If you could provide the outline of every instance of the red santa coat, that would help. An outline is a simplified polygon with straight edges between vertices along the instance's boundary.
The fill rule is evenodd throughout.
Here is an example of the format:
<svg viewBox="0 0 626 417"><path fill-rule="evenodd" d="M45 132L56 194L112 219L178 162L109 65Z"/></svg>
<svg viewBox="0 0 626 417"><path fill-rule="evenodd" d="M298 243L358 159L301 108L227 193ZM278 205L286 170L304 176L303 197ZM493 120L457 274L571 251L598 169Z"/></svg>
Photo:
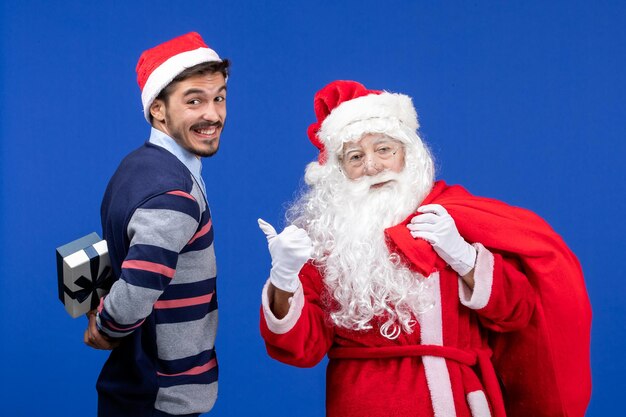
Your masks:
<svg viewBox="0 0 626 417"><path fill-rule="evenodd" d="M545 327L545 310L537 294L536 275L549 272L546 264L568 264L570 272L578 266L577 262L559 238L544 222L528 211L511 207L495 201L473 197L460 187L448 187L440 181L423 203L440 203L449 210L464 237L475 244L478 254L475 272L476 285L472 293L454 272L441 261L426 242L413 239L403 223L387 230L391 249L401 255L416 271L429 276L430 288L436 300L434 308L420 315L413 335L402 334L397 340L388 340L380 335L377 327L367 332L355 332L333 326L329 319L322 275L311 263L304 266L300 274L302 286L293 297L290 312L280 321L272 315L267 302L267 285L264 291L261 328L269 354L282 362L302 367L315 366L327 353L330 359L327 376L327 412L329 416L505 416L504 405L490 357L491 351L488 340L494 345L501 366L512 389L516 405L520 402L524 411L543 409L546 413L525 415L578 415L575 406L560 414L550 414L555 410L546 408L559 393L549 392L549 401L530 401L519 394L516 385L536 382L524 380L524 368L514 369L515 358L506 359L508 350L514 340L523 348L528 331L508 333L517 336L498 339L492 335L527 328L528 323ZM560 258L560 262L526 262L530 258ZM575 295L580 296L580 281L574 276ZM536 359L536 352L523 352L526 359ZM577 359L585 361L584 348ZM587 399L575 400L586 407ZM496 249L491 252L478 241ZM514 241L503 248L502 241ZM536 378L536 372L530 372L529 378ZM571 255L565 262L563 253ZM508 408L512 416L516 410ZM525 401L531 404L524 409Z"/></svg>

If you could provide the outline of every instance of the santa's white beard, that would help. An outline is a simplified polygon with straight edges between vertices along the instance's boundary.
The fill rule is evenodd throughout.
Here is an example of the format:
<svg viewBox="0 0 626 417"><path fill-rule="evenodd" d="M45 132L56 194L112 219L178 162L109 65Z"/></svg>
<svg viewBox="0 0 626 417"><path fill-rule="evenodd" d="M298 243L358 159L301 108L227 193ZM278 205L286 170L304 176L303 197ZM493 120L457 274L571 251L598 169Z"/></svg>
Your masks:
<svg viewBox="0 0 626 417"><path fill-rule="evenodd" d="M326 287L333 300L330 316L335 325L354 330L366 330L380 324L380 334L394 340L401 332L412 333L416 315L426 310L431 303L426 297L424 278L401 264L398 254L390 254L385 241L384 229L398 223L414 212L432 186L432 169L426 171L407 154L405 169L400 173L386 171L374 177L365 176L356 181L348 180L339 170L311 189L292 209L298 216L293 222L307 230L314 244L314 258L322 270ZM371 188L371 184L377 184L387 180L391 182L379 188ZM427 156L431 167L433 161Z"/></svg>

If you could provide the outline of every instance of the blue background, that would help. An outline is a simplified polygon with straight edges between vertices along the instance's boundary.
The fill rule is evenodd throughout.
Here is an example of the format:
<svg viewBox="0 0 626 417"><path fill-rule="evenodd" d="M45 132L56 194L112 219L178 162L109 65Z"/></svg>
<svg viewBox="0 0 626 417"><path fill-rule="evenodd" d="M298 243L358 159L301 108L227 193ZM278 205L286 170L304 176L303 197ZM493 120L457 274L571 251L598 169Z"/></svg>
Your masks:
<svg viewBox="0 0 626 417"><path fill-rule="evenodd" d="M314 92L333 79L357 79L372 88L406 93L414 98L424 137L435 153L439 177L465 186L473 192L534 210L551 223L581 259L594 312L592 336L593 394L588 416L617 415L625 389L625 315L623 189L626 125L626 4L619 1L525 1L491 2L359 1L280 2L276 1L3 1L0 6L1 146L0 356L2 360L0 414L16 416L95 416L96 401L95 380L107 353L89 349L81 343L86 319L70 319L57 299L54 248L99 228L99 205L106 183L123 156L147 139L149 127L143 118L134 67L142 50L194 29L223 56L233 60L228 99L228 118L220 152L203 164L214 220L219 271L220 321L217 350L220 357L220 396L211 416L321 416L324 412L324 365L306 371L283 365L267 357L258 330L260 291L268 273L270 259L256 221L259 215L281 227L285 206L301 186L304 166L317 155L305 136L306 128L313 119L312 101Z"/></svg>

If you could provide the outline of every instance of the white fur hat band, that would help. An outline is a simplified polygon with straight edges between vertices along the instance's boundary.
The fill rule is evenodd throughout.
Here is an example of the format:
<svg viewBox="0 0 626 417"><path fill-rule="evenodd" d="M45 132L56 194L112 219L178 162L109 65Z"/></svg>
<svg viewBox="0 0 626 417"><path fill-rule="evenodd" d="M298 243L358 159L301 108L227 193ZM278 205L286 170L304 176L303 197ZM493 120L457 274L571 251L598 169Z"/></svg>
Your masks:
<svg viewBox="0 0 626 417"><path fill-rule="evenodd" d="M389 124L413 131L417 130L419 126L416 112L410 97L405 95L374 90L367 90L362 84L352 81L334 81L316 93L314 101L315 112L318 120L309 126L308 133L309 139L321 151L318 160L322 165L326 161L328 149L339 149L344 142L355 139L369 132L380 132L383 126L388 129Z"/></svg>

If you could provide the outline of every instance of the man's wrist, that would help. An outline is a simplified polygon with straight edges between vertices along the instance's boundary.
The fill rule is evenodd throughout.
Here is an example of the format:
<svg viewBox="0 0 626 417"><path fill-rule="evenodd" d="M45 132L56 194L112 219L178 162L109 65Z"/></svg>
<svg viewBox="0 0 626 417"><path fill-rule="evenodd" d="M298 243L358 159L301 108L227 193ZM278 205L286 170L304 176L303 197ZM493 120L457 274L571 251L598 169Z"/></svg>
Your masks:
<svg viewBox="0 0 626 417"><path fill-rule="evenodd" d="M102 329L100 315L98 311L95 316L96 320L96 328L98 332L106 341L111 342L118 340L118 338L114 338L109 335Z"/></svg>

